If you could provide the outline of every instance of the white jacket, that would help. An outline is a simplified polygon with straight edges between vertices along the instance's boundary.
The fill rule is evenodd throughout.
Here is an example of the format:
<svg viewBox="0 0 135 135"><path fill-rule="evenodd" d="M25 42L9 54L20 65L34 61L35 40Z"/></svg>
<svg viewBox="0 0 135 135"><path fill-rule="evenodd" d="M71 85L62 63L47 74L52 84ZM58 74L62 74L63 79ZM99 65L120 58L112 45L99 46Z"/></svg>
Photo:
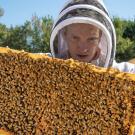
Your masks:
<svg viewBox="0 0 135 135"><path fill-rule="evenodd" d="M113 63L112 67L119 70L123 72L134 73L135 73L135 64L133 64L126 62L117 63L116 61L113 61Z"/></svg>

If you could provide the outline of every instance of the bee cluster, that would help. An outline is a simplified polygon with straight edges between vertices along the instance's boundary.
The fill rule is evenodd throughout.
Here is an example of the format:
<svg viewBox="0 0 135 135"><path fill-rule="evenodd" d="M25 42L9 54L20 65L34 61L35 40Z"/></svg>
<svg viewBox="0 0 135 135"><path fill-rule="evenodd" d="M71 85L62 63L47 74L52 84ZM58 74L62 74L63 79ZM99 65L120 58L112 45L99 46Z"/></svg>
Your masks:
<svg viewBox="0 0 135 135"><path fill-rule="evenodd" d="M132 135L135 125L135 75L126 73L122 73L117 70L100 68L86 63L75 61L71 59L67 60L62 60L54 58L51 58L45 55L35 54L12 50L8 48L0 48L0 128L9 132L13 135Z"/></svg>

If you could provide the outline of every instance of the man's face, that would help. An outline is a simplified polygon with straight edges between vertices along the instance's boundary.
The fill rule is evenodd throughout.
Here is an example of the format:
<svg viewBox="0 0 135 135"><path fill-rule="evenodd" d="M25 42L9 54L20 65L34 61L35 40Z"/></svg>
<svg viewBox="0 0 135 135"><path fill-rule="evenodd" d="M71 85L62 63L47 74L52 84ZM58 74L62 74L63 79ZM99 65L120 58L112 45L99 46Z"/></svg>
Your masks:
<svg viewBox="0 0 135 135"><path fill-rule="evenodd" d="M98 58L100 54L100 50L98 46L101 35L101 33L99 29L92 25L86 24L74 24L67 26L67 27L64 33L66 42L67 42L69 50L70 57L76 60L82 61L85 62L90 62Z"/></svg>

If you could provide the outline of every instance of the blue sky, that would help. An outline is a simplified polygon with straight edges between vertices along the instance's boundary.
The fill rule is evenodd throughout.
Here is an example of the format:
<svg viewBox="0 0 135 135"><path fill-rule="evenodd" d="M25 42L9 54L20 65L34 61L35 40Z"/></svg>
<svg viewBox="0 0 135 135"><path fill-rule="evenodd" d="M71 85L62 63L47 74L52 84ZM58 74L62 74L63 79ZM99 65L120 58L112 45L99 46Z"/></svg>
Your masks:
<svg viewBox="0 0 135 135"><path fill-rule="evenodd" d="M56 19L59 12L63 5L67 0L0 0L0 7L2 7L5 11L5 12L4 16L0 18L0 23L4 23L5 24L9 27L11 25L15 26L16 25L22 25L26 20L30 20L32 16L33 15L35 14L41 17L49 15ZM107 7L111 16L117 16L122 18L131 19L135 18L135 0L104 0L105 4Z"/></svg>

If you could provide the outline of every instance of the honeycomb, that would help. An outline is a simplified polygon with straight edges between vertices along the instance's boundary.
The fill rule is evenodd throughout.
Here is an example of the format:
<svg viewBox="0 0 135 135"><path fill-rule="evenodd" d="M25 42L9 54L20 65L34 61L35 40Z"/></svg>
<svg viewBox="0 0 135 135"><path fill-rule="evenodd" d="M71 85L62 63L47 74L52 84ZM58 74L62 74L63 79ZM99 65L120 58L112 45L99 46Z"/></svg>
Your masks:
<svg viewBox="0 0 135 135"><path fill-rule="evenodd" d="M0 48L0 129L4 130L14 135L133 135L135 124L135 75L133 74L126 73L110 68L107 69L94 66L90 64L77 61L71 59L67 60L63 60L49 57L43 54L34 54L22 51L18 51L7 48Z"/></svg>

